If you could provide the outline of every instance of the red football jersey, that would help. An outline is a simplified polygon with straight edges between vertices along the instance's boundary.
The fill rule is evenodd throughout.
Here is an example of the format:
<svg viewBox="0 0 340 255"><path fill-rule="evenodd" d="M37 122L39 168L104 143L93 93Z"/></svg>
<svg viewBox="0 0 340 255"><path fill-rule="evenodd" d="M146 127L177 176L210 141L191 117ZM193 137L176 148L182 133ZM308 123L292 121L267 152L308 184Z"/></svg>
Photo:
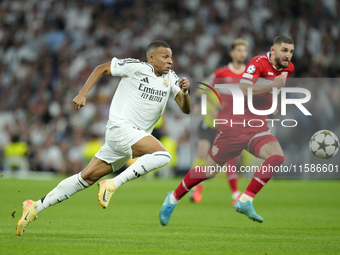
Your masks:
<svg viewBox="0 0 340 255"><path fill-rule="evenodd" d="M245 71L242 76L240 83L245 83L259 86L271 84L276 76L280 75L283 72L287 72L287 78L290 77L294 70L294 65L290 62L287 68L278 69L274 66L270 60L270 52L263 55L257 56L250 60L247 65ZM232 115L232 113L228 116L224 116L223 120L224 119L231 119L235 122L241 122L246 121L253 119L260 119L265 123L264 127L268 127L266 119L269 117L267 115L263 115L259 116L254 114L248 109L247 98L245 98L244 115ZM271 108L272 104L272 93L266 93L254 96L253 97L253 105L255 109L260 110L266 110ZM264 129L262 128L247 127L242 127L242 125L233 125L232 128L236 128L244 133L257 132ZM228 125L229 129L231 127Z"/></svg>
<svg viewBox="0 0 340 255"><path fill-rule="evenodd" d="M235 86L239 86L240 81L245 70L245 65L240 69L238 70L233 67L232 63L229 63L228 65L220 68L215 71L211 77L212 85L215 86L215 84L234 84ZM228 89L218 88L220 89L217 89L220 95L222 103L223 110L218 112L218 119L225 119L225 117L230 115L231 113L232 115L233 99L231 93Z"/></svg>

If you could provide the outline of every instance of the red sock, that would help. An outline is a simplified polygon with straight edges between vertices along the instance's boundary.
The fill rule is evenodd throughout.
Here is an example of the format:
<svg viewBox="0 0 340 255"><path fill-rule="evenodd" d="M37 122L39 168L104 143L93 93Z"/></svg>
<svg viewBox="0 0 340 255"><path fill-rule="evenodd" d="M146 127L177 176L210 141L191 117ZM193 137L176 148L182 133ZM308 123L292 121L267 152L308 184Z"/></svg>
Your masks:
<svg viewBox="0 0 340 255"><path fill-rule="evenodd" d="M233 169L231 168L236 169L236 163L237 157L235 157L227 162L226 166L229 171L226 172L229 184L231 189L233 193L239 190L237 180L238 176L236 170L235 172L231 171Z"/></svg>
<svg viewBox="0 0 340 255"><path fill-rule="evenodd" d="M194 168L188 171L188 172L179 185L173 194L176 199L179 200L187 193L188 193L190 189L200 183L200 182L205 180L209 178L207 176L206 178L206 173L201 171L203 169L202 166L199 168Z"/></svg>
<svg viewBox="0 0 340 255"><path fill-rule="evenodd" d="M264 170L276 167L281 165L284 161L284 156L274 155L265 160L263 164L260 166L258 171L254 173L254 175L251 181L246 189L244 193L249 196L254 197L272 177L273 176L275 172L273 171L262 172L262 168Z"/></svg>

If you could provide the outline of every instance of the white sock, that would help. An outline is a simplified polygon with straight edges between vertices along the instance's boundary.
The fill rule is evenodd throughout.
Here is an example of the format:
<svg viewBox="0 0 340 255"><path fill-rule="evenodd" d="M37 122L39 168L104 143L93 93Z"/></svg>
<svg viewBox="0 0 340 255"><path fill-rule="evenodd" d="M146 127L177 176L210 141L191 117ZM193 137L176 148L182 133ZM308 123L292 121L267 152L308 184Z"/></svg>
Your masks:
<svg viewBox="0 0 340 255"><path fill-rule="evenodd" d="M44 197L38 201L37 209L38 213L50 206L55 205L53 204L59 203L68 198L77 192L86 188L90 186L87 182L82 179L81 174L82 173L79 173L65 179L58 184L56 188L55 188L51 191Z"/></svg>
<svg viewBox="0 0 340 255"><path fill-rule="evenodd" d="M169 197L170 203L173 204L178 204L180 200L178 200L174 197L173 192Z"/></svg>
<svg viewBox="0 0 340 255"><path fill-rule="evenodd" d="M249 196L250 195L247 195L243 193L240 198L240 200L243 204L244 203L248 201L250 201L252 203L254 198Z"/></svg>
<svg viewBox="0 0 340 255"><path fill-rule="evenodd" d="M139 177L153 170L163 166L169 163L171 159L171 156L169 152L165 151L158 151L160 152L155 152L151 154L146 154L141 157L129 167L124 171L113 179L114 184L118 188L123 184L129 181Z"/></svg>
<svg viewBox="0 0 340 255"><path fill-rule="evenodd" d="M242 194L241 193L240 191L236 191L232 193L232 200L236 200L235 199Z"/></svg>

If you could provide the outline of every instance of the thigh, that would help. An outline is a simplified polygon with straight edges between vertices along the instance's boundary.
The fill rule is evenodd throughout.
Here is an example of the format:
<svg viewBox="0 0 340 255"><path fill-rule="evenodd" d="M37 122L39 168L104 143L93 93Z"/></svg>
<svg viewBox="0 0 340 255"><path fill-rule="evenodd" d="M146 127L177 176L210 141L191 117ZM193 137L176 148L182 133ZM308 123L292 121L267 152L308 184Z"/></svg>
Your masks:
<svg viewBox="0 0 340 255"><path fill-rule="evenodd" d="M218 164L224 164L228 161L238 156L242 151L246 147L249 140L249 135L236 132L236 131L231 129L227 130L219 130L216 135L213 143L212 147L209 152L209 156Z"/></svg>
<svg viewBox="0 0 340 255"><path fill-rule="evenodd" d="M131 146L132 152L133 157L138 157L142 156L146 154L151 154L158 151L167 151L161 143L160 141L159 141L154 137L150 135L146 136L137 141L136 143Z"/></svg>
<svg viewBox="0 0 340 255"><path fill-rule="evenodd" d="M164 148L158 140L148 133L135 127L129 123L125 123L120 126L107 130L106 134L105 143L119 158L120 155L124 156L135 157L139 157L145 154L150 153L150 151L154 152L160 147L163 149L159 150L166 150ZM156 148L157 149L153 151L149 147ZM107 163L112 163L111 161Z"/></svg>
<svg viewBox="0 0 340 255"><path fill-rule="evenodd" d="M99 159L107 164L109 164L111 168L111 173L113 170L113 172L120 169L131 157L131 147L129 151L128 149L124 149L119 142L108 140L107 139L105 143L95 155L95 157Z"/></svg>

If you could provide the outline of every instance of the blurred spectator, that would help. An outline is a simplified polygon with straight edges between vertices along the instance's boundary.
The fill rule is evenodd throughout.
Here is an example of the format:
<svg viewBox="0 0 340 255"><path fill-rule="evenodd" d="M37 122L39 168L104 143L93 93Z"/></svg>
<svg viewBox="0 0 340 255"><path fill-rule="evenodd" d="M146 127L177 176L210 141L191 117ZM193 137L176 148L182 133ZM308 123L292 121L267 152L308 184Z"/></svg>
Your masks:
<svg viewBox="0 0 340 255"><path fill-rule="evenodd" d="M85 164L88 164L90 161L104 144L98 137L97 135L93 134L92 133L91 138L87 143L85 143L82 149L83 155L85 160Z"/></svg>
<svg viewBox="0 0 340 255"><path fill-rule="evenodd" d="M184 176L191 167L191 163L189 159L190 157L188 152L190 151L190 133L188 129L186 129L180 138L178 144L178 158L176 166L176 173Z"/></svg>
<svg viewBox="0 0 340 255"><path fill-rule="evenodd" d="M79 134L74 136L74 145L70 147L70 148L67 154L68 164L68 170L69 168L68 174L70 174L72 175L81 171L83 166L83 161L84 163L82 149L83 145L83 141L80 135Z"/></svg>
<svg viewBox="0 0 340 255"><path fill-rule="evenodd" d="M39 154L40 161L41 163L41 167L43 171L48 171L58 173L65 173L65 165L61 148L62 148L62 146L55 144L52 136L48 136L44 144L44 145Z"/></svg>
<svg viewBox="0 0 340 255"><path fill-rule="evenodd" d="M29 170L28 155L28 146L26 142L20 141L20 136L18 135L13 135L11 139L11 142L6 145L4 149L5 163L5 170L20 170L26 172Z"/></svg>

